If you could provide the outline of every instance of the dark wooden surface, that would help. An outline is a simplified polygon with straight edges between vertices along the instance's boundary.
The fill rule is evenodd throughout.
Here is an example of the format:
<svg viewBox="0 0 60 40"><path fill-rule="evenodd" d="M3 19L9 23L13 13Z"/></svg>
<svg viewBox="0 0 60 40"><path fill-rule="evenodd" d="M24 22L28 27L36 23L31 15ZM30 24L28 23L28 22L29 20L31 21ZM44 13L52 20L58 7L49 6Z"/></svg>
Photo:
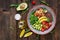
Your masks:
<svg viewBox="0 0 60 40"><path fill-rule="evenodd" d="M15 8L14 7L12 8L8 6L13 3L18 3L25 2L25 0L0 0L0 40L60 40L60 0L43 0L46 1L49 5L50 7L54 9L57 19L56 17L56 25L54 29L56 31L54 33L50 33L46 35L41 36L43 35L40 35L37 39L36 35L38 34L34 34L27 38L19 38L18 34L19 36L19 31L21 30L17 29L17 27L16 22L14 18L14 15L17 13ZM21 19L24 19L27 20L25 19L27 14L29 11L29 10L23 15L22 16L23 18ZM30 1L28 4L29 5L29 9L31 9L33 6ZM36 1L36 5L40 4L39 0L33 0ZM22 13L23 13L23 12L22 11Z"/></svg>

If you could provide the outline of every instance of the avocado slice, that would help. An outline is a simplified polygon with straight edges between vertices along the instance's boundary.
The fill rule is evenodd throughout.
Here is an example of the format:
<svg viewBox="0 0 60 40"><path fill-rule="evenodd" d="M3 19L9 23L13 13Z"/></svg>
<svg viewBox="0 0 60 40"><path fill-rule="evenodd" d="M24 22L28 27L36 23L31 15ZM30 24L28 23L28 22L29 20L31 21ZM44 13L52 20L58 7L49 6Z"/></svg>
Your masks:
<svg viewBox="0 0 60 40"><path fill-rule="evenodd" d="M28 7L27 3L23 3L19 4L19 5L16 9L18 10L16 11L24 10Z"/></svg>

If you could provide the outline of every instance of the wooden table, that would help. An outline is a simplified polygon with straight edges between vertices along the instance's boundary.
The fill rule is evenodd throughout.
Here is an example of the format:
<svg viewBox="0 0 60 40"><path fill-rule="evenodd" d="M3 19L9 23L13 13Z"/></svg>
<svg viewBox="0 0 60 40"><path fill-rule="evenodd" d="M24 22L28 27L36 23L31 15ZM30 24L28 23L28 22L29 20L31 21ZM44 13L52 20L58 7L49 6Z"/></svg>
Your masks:
<svg viewBox="0 0 60 40"><path fill-rule="evenodd" d="M50 33L46 35L40 35L37 39L36 35L38 34L34 34L27 38L19 38L19 36L18 36L20 31L21 30L17 28L18 26L17 27L17 22L14 18L14 15L17 13L15 7L9 7L10 4L14 3L18 3L25 2L25 0L0 0L0 40L60 40L60 0L43 0L46 1L49 5L50 7L54 9L57 19L56 17L57 22L56 20L56 25L54 29L56 31L54 33ZM25 20L23 19L27 20L25 19L27 14L28 14L29 10L23 15L22 16L23 18L21 19ZM31 2L28 3L29 7L30 10L33 6L36 6L34 5L32 5ZM41 4L40 3L39 0L33 0L36 1L36 5ZM22 11L22 13L23 13L23 12ZM26 23L26 25L27 25L27 24Z"/></svg>

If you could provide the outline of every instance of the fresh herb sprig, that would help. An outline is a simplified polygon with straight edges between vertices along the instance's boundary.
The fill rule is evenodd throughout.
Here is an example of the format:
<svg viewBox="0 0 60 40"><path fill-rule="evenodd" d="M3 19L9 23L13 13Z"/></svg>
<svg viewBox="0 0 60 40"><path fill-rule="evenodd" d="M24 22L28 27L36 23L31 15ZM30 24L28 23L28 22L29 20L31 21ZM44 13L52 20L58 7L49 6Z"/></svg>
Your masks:
<svg viewBox="0 0 60 40"><path fill-rule="evenodd" d="M44 1L40 1L41 4L44 4L48 6L50 5L48 3Z"/></svg>
<svg viewBox="0 0 60 40"><path fill-rule="evenodd" d="M10 4L10 7L18 7L19 4Z"/></svg>

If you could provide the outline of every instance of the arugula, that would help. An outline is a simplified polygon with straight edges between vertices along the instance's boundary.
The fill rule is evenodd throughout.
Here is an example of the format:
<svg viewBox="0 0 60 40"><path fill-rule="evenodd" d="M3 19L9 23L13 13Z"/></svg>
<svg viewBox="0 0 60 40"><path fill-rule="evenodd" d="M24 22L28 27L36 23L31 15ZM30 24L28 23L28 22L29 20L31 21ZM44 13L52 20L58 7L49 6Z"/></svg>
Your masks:
<svg viewBox="0 0 60 40"><path fill-rule="evenodd" d="M38 19L35 15L34 17L34 13L33 11L30 15L30 22L33 26L34 22L35 24L37 20L38 22Z"/></svg>

